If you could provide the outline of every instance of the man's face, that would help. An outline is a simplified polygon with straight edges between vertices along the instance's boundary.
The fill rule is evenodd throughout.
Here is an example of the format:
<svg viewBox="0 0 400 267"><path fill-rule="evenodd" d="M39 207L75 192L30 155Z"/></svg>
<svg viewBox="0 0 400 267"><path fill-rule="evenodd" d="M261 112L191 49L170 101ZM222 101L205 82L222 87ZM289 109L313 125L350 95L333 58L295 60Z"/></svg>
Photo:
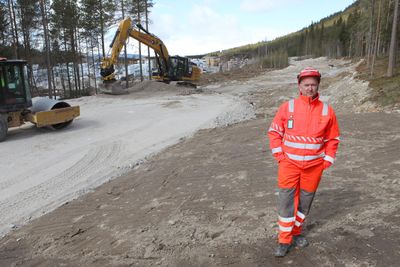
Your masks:
<svg viewBox="0 0 400 267"><path fill-rule="evenodd" d="M318 80L312 77L305 77L307 78L303 78L298 86L301 94L305 96L308 96L312 98L316 97L318 92L318 87L319 85Z"/></svg>

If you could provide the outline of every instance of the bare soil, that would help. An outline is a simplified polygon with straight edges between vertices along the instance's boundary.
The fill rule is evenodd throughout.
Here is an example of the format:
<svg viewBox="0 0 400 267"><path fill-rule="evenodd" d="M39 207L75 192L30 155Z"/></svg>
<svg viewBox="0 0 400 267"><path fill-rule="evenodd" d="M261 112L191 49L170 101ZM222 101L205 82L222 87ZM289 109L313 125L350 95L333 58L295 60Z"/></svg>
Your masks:
<svg viewBox="0 0 400 267"><path fill-rule="evenodd" d="M213 73L204 73L197 84L201 86L210 84L210 83L230 81L235 80L247 80L266 73L271 70L263 68L258 64L252 64L250 65L246 65L241 68L234 69L230 71Z"/></svg>
<svg viewBox="0 0 400 267"><path fill-rule="evenodd" d="M265 266L397 266L400 259L400 204L398 196L400 189L400 113L366 112L376 107L363 99L368 98L368 84L353 78L356 67L348 62L318 59L295 63L285 70L269 72L250 79L205 87L220 93L230 93L241 96L255 107L257 119L224 127L199 131L193 136L165 150L130 172L99 187L94 191L74 200L10 233L0 240L0 266ZM276 244L276 165L270 153L265 133L279 104L296 95L295 74L303 65L312 65L322 69L324 77L330 81L320 89L337 111L342 137L337 163L324 174L305 228L305 233L310 241L310 246L303 249L293 249L283 260L272 257Z"/></svg>

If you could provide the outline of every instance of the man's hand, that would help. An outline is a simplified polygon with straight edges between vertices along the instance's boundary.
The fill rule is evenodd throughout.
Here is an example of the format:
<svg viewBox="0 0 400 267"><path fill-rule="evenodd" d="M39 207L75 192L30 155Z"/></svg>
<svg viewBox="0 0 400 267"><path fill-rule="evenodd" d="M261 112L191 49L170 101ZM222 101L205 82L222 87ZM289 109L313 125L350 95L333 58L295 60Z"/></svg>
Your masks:
<svg viewBox="0 0 400 267"><path fill-rule="evenodd" d="M323 165L323 169L325 170L329 168L332 164L331 162L324 160Z"/></svg>
<svg viewBox="0 0 400 267"><path fill-rule="evenodd" d="M283 153L281 152L276 153L274 155L275 159L278 163L284 159L285 159L285 157Z"/></svg>

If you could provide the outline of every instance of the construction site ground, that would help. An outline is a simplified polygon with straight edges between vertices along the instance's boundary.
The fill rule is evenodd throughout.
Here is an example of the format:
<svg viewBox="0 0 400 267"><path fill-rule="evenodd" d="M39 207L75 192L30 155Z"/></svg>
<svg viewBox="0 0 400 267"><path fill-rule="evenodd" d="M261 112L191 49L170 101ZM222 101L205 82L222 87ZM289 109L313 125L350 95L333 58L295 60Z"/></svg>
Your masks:
<svg viewBox="0 0 400 267"><path fill-rule="evenodd" d="M348 61L318 58L292 62L288 68L275 71L250 71L237 78L220 79L210 76L198 89L166 88L150 83L132 89L130 95L94 97L96 101L84 99L77 100L83 107L81 117L62 133L29 128L16 130L5 143L0 144L2 151L12 145L27 145L20 140L28 138L31 142L43 136L54 138L52 145L44 139L29 149L40 168L66 160L71 164L62 164L43 172L33 166L24 170L26 162L3 157L0 185L1 231L4 235L0 241L0 266L286 266L398 266L400 259L400 157L400 112L394 108L382 108L367 100L370 93L367 82L357 79L356 64ZM277 185L276 178L277 166L270 152L266 131L278 107L282 102L297 96L296 75L304 66L312 66L321 70L323 78L320 90L321 98L335 107L341 130L341 143L335 164L324 174L304 229L311 245L303 249L295 248L285 258L277 259L273 255L277 242L277 216L276 211ZM144 113L131 120L133 113L117 118L98 113L87 119L96 106L118 103L115 112L131 108L129 101L143 106L144 112L151 112L157 107L163 107L150 123L140 120ZM68 195L56 190L59 184L46 179L34 186L23 183L28 191L15 191L17 174L12 168L18 168L30 183L36 183L28 177L40 178L47 175L57 180L73 180L80 175L83 179L68 188ZM167 135L169 128L162 125L162 120L173 129L182 124L190 126L154 143L145 140ZM103 133L98 124L107 119L116 119ZM152 127L156 122L155 135L135 133ZM181 124L171 120L167 116L181 117L182 113L188 116ZM53 144L56 148L51 154L55 159L41 157ZM66 153L58 142L75 147ZM88 148L84 148L91 138L98 139ZM135 120L142 122L137 128L130 128L129 124L135 124ZM198 106L201 115L192 109L195 102ZM36 191L36 195L29 196L29 188Z"/></svg>

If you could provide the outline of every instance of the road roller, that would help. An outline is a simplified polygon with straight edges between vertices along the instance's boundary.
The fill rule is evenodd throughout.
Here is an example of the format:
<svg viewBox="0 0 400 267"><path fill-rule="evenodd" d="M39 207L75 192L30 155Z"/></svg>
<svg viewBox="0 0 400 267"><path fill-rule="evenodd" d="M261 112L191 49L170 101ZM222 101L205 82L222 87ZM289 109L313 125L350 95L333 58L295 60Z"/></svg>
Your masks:
<svg viewBox="0 0 400 267"><path fill-rule="evenodd" d="M29 87L27 72L27 62L23 60L9 60L0 57L0 142L6 139L9 127L18 127L26 122L30 122L34 124L38 127L48 127L57 130L61 129L69 125L74 119L80 115L80 106L70 106L67 102L52 99L45 97L38 97L32 98Z"/></svg>

